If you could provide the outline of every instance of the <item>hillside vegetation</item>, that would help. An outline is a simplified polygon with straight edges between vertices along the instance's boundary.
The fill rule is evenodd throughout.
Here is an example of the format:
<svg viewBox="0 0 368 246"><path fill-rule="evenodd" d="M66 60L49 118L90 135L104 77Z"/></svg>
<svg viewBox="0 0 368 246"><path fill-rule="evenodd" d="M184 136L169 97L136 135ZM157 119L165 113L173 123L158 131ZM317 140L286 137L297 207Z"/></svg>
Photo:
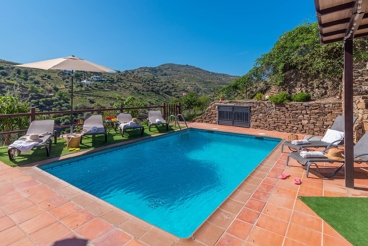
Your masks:
<svg viewBox="0 0 368 246"><path fill-rule="evenodd" d="M229 75L210 72L204 70L193 66L186 65L164 64L157 67L141 67L133 71L142 77L150 77L157 78L163 81L174 81L178 82L176 86L177 86L179 91L188 92L195 92L202 95L208 95L218 88L224 87L229 84L229 81L233 81L240 77L236 76L229 76Z"/></svg>
<svg viewBox="0 0 368 246"><path fill-rule="evenodd" d="M40 111L63 110L69 110L70 94L70 76L74 76L75 85L74 89L75 93L75 97L74 104L76 109L105 107L118 106L125 100L130 97L134 97L136 102L140 105L156 105L165 102L169 102L174 99L182 97L183 93L194 92L199 96L204 95L208 95L238 78L239 77L209 72L195 67L186 65L166 64L156 67L147 67L110 74L91 73L78 71L71 74L61 71L44 70L15 67L17 63L8 61L0 60L0 91L2 95L8 94L17 97L20 101L29 102L31 106L35 107ZM92 82L91 78L95 75L100 76L103 80L88 85L80 82L86 79Z"/></svg>
<svg viewBox="0 0 368 246"><path fill-rule="evenodd" d="M258 93L265 93L272 87L274 91L285 91L291 94L298 93L302 91L311 94L313 99L321 98L331 96L336 93L341 84L343 67L343 44L340 42L324 45L320 44L319 32L317 23L305 23L286 33L281 35L269 53L263 55L257 59L252 69L246 74L218 91L217 94L225 94L226 99L245 99L252 98ZM354 39L354 63L368 61L368 42L367 38Z"/></svg>

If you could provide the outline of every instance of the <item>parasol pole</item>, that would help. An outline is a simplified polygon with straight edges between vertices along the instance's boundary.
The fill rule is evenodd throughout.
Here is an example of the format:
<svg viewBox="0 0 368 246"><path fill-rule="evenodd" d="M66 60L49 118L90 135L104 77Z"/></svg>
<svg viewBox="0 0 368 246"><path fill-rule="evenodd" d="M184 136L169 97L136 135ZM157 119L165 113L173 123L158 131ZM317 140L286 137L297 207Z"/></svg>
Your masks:
<svg viewBox="0 0 368 246"><path fill-rule="evenodd" d="M73 134L73 96L74 98L73 91L73 86L74 88L73 83L74 85L73 80L74 80L73 77L73 71L72 69L71 78L71 98L70 100L71 108L70 112L71 110L70 121L71 125L70 126L70 134Z"/></svg>

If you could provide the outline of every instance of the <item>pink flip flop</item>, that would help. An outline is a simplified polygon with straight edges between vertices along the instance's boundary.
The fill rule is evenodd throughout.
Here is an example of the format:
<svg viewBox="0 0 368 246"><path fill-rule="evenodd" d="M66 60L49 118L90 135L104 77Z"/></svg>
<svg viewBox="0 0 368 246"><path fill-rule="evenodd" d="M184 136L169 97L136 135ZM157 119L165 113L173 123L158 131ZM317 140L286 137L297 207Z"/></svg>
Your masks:
<svg viewBox="0 0 368 246"><path fill-rule="evenodd" d="M294 184L299 185L302 183L300 179L301 178L296 178L298 177L294 178Z"/></svg>
<svg viewBox="0 0 368 246"><path fill-rule="evenodd" d="M290 174L280 174L279 177L281 179L286 179L291 176L290 175Z"/></svg>

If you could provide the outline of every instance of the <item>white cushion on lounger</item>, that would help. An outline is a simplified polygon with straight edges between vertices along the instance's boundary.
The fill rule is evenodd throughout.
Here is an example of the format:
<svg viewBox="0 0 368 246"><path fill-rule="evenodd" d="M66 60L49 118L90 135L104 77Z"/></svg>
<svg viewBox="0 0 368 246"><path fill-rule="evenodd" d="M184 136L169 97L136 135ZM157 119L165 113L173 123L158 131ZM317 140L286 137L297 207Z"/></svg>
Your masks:
<svg viewBox="0 0 368 246"><path fill-rule="evenodd" d="M328 129L325 135L324 136L321 140L321 141L329 143L331 143L335 141L340 140L340 141L344 139L344 132L342 132L334 130ZM333 144L337 144L341 142L337 142Z"/></svg>
<svg viewBox="0 0 368 246"><path fill-rule="evenodd" d="M10 146L9 144L9 148L15 148L21 151L22 152L28 152L35 146L39 144L39 142L28 142L21 140L15 140Z"/></svg>
<svg viewBox="0 0 368 246"><path fill-rule="evenodd" d="M309 141L305 139L301 139L303 140L295 140L291 141L291 144L298 145L306 144L310 142Z"/></svg>
<svg viewBox="0 0 368 246"><path fill-rule="evenodd" d="M317 151L301 151L300 154L301 157L306 158L321 157L325 157L323 152Z"/></svg>
<svg viewBox="0 0 368 246"><path fill-rule="evenodd" d="M132 128L141 127L141 125L134 122L127 122L129 123L121 124L118 126L122 129L127 128Z"/></svg>

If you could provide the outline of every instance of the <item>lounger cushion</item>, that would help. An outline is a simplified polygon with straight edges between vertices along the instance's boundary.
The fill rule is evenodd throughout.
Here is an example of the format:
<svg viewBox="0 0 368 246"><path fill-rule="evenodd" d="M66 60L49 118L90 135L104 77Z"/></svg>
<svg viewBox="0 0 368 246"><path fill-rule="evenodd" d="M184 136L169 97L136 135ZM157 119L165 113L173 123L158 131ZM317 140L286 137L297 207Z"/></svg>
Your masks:
<svg viewBox="0 0 368 246"><path fill-rule="evenodd" d="M141 127L143 126L134 122L129 122L127 123L121 124L118 126L122 129L135 128L137 128Z"/></svg>
<svg viewBox="0 0 368 246"><path fill-rule="evenodd" d="M321 141L329 143L332 143L336 141L340 140L340 141L344 139L344 132L336 131L337 130L328 129L326 133L322 139L321 140ZM340 142L337 142L333 144L337 144Z"/></svg>
<svg viewBox="0 0 368 246"><path fill-rule="evenodd" d="M320 151L301 151L300 154L301 157L306 158L310 158L323 157L321 158L325 157L324 153Z"/></svg>
<svg viewBox="0 0 368 246"><path fill-rule="evenodd" d="M28 142L21 140L15 140L11 145L10 144L8 148L15 148L21 151L22 152L28 152L37 145L40 143L38 142Z"/></svg>
<svg viewBox="0 0 368 246"><path fill-rule="evenodd" d="M304 139L300 140L295 140L291 141L291 144L298 145L304 144L308 144L310 142L308 140Z"/></svg>
<svg viewBox="0 0 368 246"><path fill-rule="evenodd" d="M82 132L80 133L83 135L99 134L103 134L107 132L106 131L104 127L100 127L94 126L93 127L89 129L87 128L83 128Z"/></svg>

